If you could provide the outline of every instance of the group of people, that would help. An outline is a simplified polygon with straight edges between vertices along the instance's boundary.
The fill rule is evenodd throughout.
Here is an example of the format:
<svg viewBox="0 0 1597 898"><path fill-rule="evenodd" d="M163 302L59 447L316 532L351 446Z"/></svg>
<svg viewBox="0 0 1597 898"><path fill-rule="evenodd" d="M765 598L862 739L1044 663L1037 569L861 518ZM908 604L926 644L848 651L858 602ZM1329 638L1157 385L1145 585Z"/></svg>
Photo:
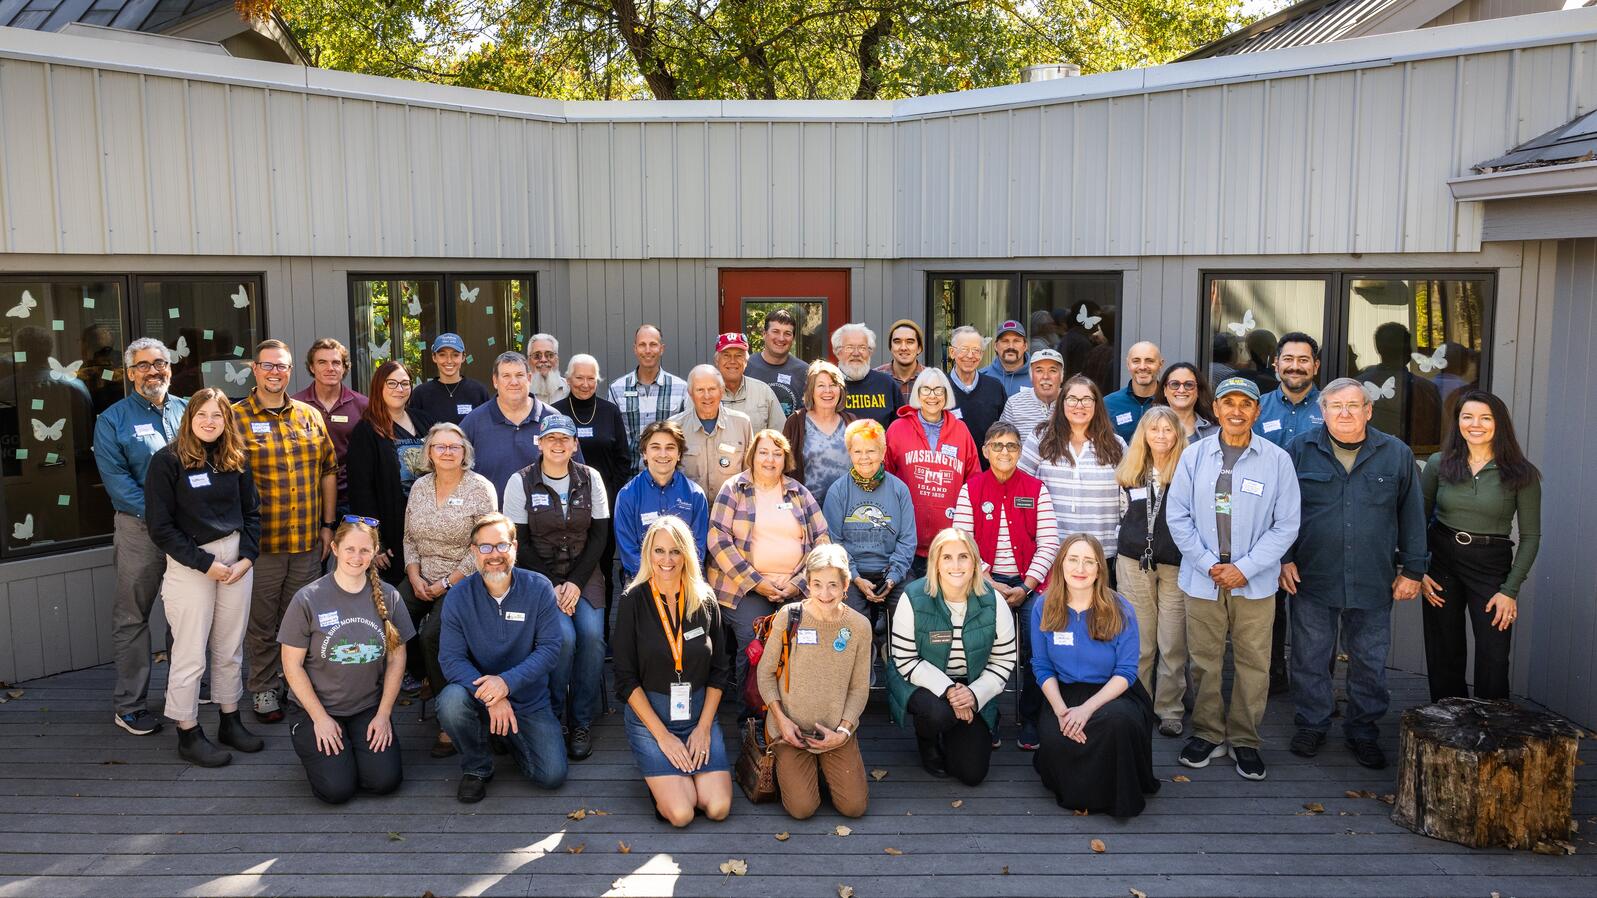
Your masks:
<svg viewBox="0 0 1597 898"><path fill-rule="evenodd" d="M379 363L364 394L348 388L349 353L336 339L317 340L306 353L310 387L289 396L293 351L275 339L255 347L252 390L236 403L215 389L170 396L171 353L156 339L135 340L123 353L131 393L99 417L93 449L115 508L117 725L140 736L163 728L148 708L151 607L160 596L173 634L165 706L183 759L209 767L264 746L240 715L247 699L257 727L285 720L314 794L328 803L398 788L403 774L390 716L403 694L436 701L435 757L460 756L459 800L481 801L502 752L536 785L554 789L593 749L593 724L604 709L606 656L630 747L660 816L677 826L730 813L732 782L718 712L762 718L785 808L797 818L815 813L824 793L845 816L865 814L868 786L858 736L872 685L884 685L892 721L913 731L924 770L971 786L983 782L1004 728L999 698L1017 680L1013 735L1061 806L1135 816L1155 790L1152 732L1187 738L1177 758L1193 768L1227 756L1244 779L1266 777L1259 726L1270 693L1290 688L1297 728L1289 750L1312 757L1329 737L1337 647L1349 657L1343 735L1359 764L1385 766L1375 727L1389 705L1384 672L1393 602L1422 597L1432 698L1467 694L1465 626L1475 634L1474 695L1505 699L1512 623L1539 537L1539 472L1521 453L1504 403L1487 391L1462 391L1439 451L1419 466L1405 443L1370 426L1372 406L1359 381L1341 377L1318 389L1319 345L1301 332L1279 338L1275 391L1238 376L1211 385L1196 363L1165 364L1158 346L1139 341L1126 352L1127 385L1109 394L1010 320L991 341L969 326L950 334L948 371L923 365L924 331L907 319L889 328L890 361L873 368L876 333L849 323L830 335L837 362L793 358L798 320L781 309L765 317L759 353L741 332L718 335L712 360L678 377L663 369L664 334L647 324L632 335L637 366L602 389L598 360L580 353L559 367L559 342L547 333L495 358L490 385L463 377L464 341L446 332L431 344L436 377L419 386L399 361ZM214 742L198 724L203 679L221 714ZM1220 685L1228 642L1235 667L1229 697Z"/></svg>

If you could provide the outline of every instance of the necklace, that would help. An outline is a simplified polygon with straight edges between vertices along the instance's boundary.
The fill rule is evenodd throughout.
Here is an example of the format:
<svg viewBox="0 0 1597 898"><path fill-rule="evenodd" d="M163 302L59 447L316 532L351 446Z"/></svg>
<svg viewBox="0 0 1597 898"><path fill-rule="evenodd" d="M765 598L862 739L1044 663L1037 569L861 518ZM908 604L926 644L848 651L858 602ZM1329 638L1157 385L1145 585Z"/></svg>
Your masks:
<svg viewBox="0 0 1597 898"><path fill-rule="evenodd" d="M596 395L588 400L592 402L592 408L589 416L587 420L583 420L577 416L577 403L582 400L579 400L574 395L570 404L572 414L571 416L578 425L587 426L592 423L597 414L597 397Z"/></svg>
<svg viewBox="0 0 1597 898"><path fill-rule="evenodd" d="M436 382L445 390L446 394L450 399L454 398L455 392L464 382L463 378L461 381L457 381L454 385L446 384L440 380Z"/></svg>

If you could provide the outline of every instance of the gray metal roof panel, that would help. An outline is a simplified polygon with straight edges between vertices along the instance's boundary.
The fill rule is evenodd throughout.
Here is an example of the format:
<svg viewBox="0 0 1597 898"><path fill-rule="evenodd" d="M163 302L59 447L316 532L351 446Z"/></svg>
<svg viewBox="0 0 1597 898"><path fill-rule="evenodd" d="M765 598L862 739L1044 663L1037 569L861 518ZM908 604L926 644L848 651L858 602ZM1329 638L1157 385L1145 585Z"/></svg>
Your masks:
<svg viewBox="0 0 1597 898"><path fill-rule="evenodd" d="M1502 156L1474 165L1473 170L1481 173L1548 166L1587 161L1597 158L1597 110L1588 113L1521 144Z"/></svg>

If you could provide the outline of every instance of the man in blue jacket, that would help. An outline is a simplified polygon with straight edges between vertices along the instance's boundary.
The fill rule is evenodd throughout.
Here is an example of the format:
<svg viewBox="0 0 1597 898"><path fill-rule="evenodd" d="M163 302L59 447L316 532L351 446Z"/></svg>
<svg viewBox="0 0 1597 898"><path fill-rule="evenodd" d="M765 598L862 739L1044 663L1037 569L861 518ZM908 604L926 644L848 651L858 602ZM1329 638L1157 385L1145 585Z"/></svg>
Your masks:
<svg viewBox="0 0 1597 898"><path fill-rule="evenodd" d="M1417 597L1428 563L1425 515L1417 468L1411 449L1402 441L1369 426L1373 408L1358 379L1340 378L1328 385L1318 398L1325 424L1301 436L1286 446L1297 472L1302 510L1298 539L1282 568L1280 586L1293 596L1291 674L1297 731L1289 747L1294 754L1313 758L1327 738L1334 706L1330 668L1338 637L1349 658L1347 685L1348 707L1342 723L1347 745L1361 765L1380 770L1388 763L1377 741L1377 723L1390 706L1384 666L1390 645L1392 604Z"/></svg>
<svg viewBox="0 0 1597 898"><path fill-rule="evenodd" d="M465 804L481 801L494 771L489 735L503 738L522 773L543 789L557 789L567 777L568 761L560 724L551 710L549 679L562 651L562 633L554 590L546 576L515 567L517 541L514 525L501 513L480 517L471 534L472 556L478 572L453 586L442 612L439 662L448 684L437 697L438 722L460 751L462 772L456 798Z"/></svg>

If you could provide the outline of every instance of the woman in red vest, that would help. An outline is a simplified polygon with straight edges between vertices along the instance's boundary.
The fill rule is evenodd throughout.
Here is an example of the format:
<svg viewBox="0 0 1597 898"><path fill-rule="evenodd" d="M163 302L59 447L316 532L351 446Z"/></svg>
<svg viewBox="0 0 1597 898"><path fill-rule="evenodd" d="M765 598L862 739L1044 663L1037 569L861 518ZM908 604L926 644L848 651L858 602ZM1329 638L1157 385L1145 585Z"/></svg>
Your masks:
<svg viewBox="0 0 1597 898"><path fill-rule="evenodd" d="M955 508L954 527L972 534L980 554L983 574L995 591L1020 618L1021 626L1029 625L1031 611L1055 557L1059 541L1051 498L1046 487L1038 478L1017 469L1022 440L1016 427L1009 422L997 422L988 429L982 451L990 467L971 478L960 490ZM1018 744L1023 751L1035 751L1039 745L1037 723L1043 700L1042 692L1032 676L1022 674L1019 704L1020 722ZM1021 640L1020 655L1023 668L1029 664L1029 641Z"/></svg>
<svg viewBox="0 0 1597 898"><path fill-rule="evenodd" d="M899 410L898 417L887 430L887 470L908 485L916 510L917 550L910 577L918 578L925 575L927 550L932 538L951 524L960 488L981 469L974 441L960 418L947 412L955 406L955 396L946 375L939 369L925 368L912 383L909 405Z"/></svg>

